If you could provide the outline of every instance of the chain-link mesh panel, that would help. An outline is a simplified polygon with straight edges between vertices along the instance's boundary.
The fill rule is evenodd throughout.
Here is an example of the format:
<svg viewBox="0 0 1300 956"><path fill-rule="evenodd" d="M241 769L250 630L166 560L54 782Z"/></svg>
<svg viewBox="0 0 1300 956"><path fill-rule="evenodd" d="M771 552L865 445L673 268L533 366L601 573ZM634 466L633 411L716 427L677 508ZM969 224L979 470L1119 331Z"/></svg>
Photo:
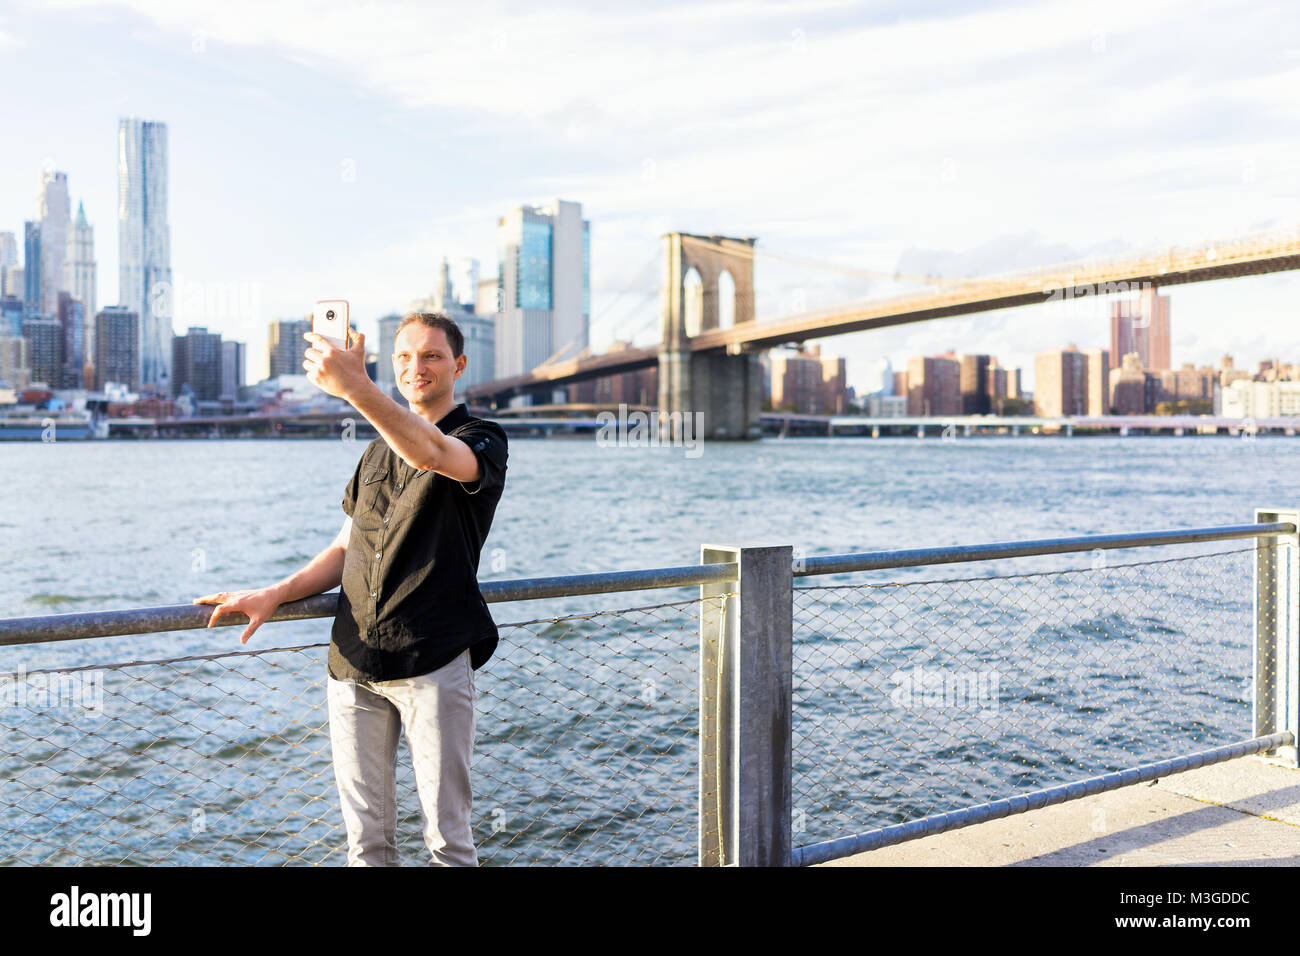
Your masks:
<svg viewBox="0 0 1300 956"><path fill-rule="evenodd" d="M1245 550L1114 566L1098 551L1092 569L940 581L796 588L794 629L793 788L795 845L805 845L1251 737L1254 547Z"/></svg>
<svg viewBox="0 0 1300 956"><path fill-rule="evenodd" d="M331 762L323 644L89 668L11 674L0 678L0 735L0 864L55 865L188 864L343 864L347 855ZM498 625L502 641L491 663L476 673L477 729L472 770L475 839L481 864L680 864L695 860L698 747L698 639L701 604L698 600ZM403 863L428 862L410 758L403 739L398 749L398 845Z"/></svg>

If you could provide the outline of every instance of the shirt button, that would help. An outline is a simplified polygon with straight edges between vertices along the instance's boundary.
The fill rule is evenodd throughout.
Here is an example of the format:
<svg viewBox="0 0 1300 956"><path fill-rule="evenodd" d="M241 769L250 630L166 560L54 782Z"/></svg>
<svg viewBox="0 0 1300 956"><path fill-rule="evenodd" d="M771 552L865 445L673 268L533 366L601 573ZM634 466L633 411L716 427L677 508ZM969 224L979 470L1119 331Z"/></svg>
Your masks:
<svg viewBox="0 0 1300 956"><path fill-rule="evenodd" d="M382 552L377 550L376 554L376 558L381 558L382 556Z"/></svg>
<svg viewBox="0 0 1300 956"><path fill-rule="evenodd" d="M403 485L402 483L398 483L396 487L399 491L403 489Z"/></svg>
<svg viewBox="0 0 1300 956"><path fill-rule="evenodd" d="M372 590L371 595L372 599L377 597L377 591L373 591Z"/></svg>
<svg viewBox="0 0 1300 956"><path fill-rule="evenodd" d="M383 519L383 523L385 524L389 523L389 516L385 515Z"/></svg>

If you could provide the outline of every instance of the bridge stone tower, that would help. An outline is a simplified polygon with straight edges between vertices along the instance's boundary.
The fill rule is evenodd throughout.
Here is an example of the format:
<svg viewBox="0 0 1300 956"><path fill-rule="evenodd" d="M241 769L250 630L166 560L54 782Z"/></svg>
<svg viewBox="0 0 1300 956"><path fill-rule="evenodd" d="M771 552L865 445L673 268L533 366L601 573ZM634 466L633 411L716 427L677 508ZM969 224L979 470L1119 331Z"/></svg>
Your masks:
<svg viewBox="0 0 1300 956"><path fill-rule="evenodd" d="M661 337L658 386L661 439L680 438L683 424L689 419L692 437L710 440L761 438L762 370L757 353L691 352L692 336L719 328L719 280L725 270L735 286L734 323L754 321L753 270L753 239L671 233L664 236L665 268L661 294ZM699 329L688 329L687 275L694 269L701 283L692 289L700 298L691 311L698 316ZM693 425L700 420L695 413L702 414L702 432Z"/></svg>

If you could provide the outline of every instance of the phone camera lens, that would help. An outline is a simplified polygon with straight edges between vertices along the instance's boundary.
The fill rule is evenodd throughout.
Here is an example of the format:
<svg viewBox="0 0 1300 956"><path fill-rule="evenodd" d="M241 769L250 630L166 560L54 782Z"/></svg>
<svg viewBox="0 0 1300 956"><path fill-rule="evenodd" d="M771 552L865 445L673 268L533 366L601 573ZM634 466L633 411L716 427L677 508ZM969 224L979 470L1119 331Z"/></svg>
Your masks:
<svg viewBox="0 0 1300 956"><path fill-rule="evenodd" d="M333 320L335 317L335 313L332 309L326 312L326 319Z"/></svg>

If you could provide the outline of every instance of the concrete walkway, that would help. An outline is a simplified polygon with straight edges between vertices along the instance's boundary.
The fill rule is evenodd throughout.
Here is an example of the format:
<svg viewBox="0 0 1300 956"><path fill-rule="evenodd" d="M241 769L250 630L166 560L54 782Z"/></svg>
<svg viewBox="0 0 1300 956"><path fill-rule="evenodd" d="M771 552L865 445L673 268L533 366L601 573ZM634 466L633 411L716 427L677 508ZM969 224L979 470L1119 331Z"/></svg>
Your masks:
<svg viewBox="0 0 1300 956"><path fill-rule="evenodd" d="M1300 772L1252 756L1136 785L834 861L829 866L1300 866Z"/></svg>

